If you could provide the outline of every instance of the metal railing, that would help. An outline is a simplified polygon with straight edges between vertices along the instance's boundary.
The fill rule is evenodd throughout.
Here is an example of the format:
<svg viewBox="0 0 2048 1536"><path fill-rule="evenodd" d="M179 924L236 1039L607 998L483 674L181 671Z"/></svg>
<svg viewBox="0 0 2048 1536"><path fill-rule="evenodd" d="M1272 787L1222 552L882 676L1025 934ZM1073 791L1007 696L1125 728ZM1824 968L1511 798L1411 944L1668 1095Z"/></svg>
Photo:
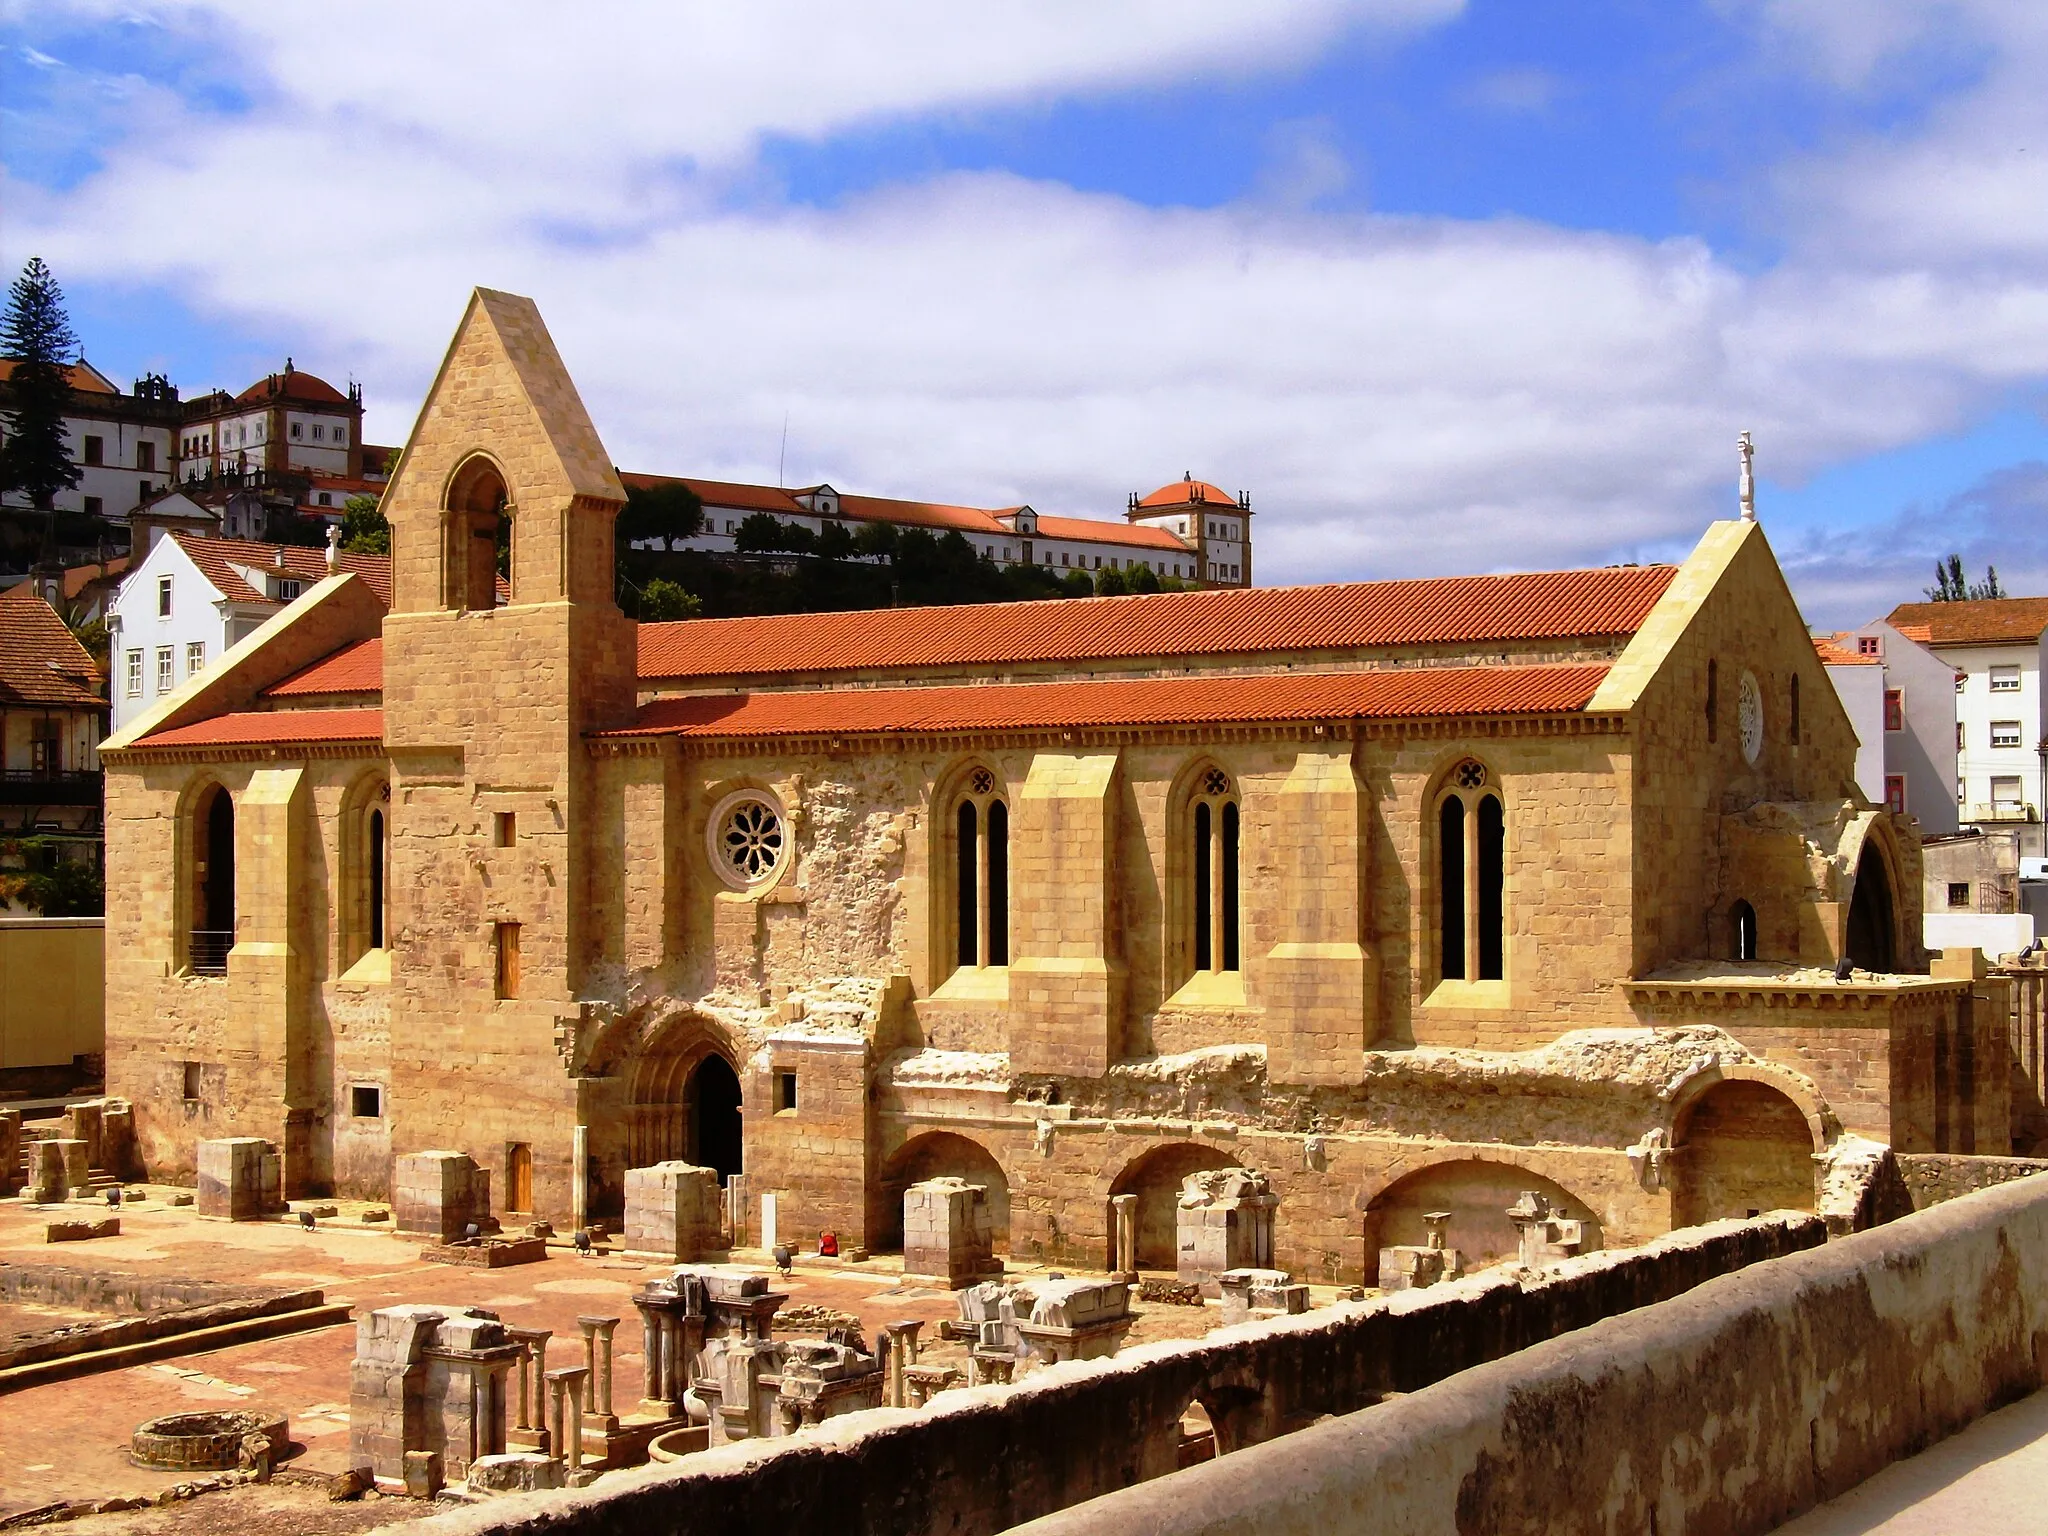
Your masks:
<svg viewBox="0 0 2048 1536"><path fill-rule="evenodd" d="M227 956L234 943L233 930L195 930L190 930L188 951L189 969L192 974L203 976L225 976L227 972Z"/></svg>

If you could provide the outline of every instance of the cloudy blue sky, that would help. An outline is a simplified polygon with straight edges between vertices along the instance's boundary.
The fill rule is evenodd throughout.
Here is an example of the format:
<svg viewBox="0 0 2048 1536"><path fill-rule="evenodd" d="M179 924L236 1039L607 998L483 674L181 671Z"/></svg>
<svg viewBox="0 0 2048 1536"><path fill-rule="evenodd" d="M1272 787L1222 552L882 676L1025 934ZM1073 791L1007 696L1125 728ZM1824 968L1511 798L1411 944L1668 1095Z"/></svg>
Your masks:
<svg viewBox="0 0 2048 1536"><path fill-rule="evenodd" d="M2027 592L2048 589L2048 7L2037 0L1261 0L1040 0L1027 6L612 3L0 3L0 261L41 253L60 273L90 357L118 379L161 368L188 390L241 385L283 361L365 385L373 440L401 440L472 283L536 297L617 461L630 468L773 479L785 438L788 481L1101 516L1183 470L1253 493L1262 581L1305 580L1671 557L1733 506L1736 433L1757 435L1764 518L1811 619L1847 624L1914 595L1949 549Z"/></svg>

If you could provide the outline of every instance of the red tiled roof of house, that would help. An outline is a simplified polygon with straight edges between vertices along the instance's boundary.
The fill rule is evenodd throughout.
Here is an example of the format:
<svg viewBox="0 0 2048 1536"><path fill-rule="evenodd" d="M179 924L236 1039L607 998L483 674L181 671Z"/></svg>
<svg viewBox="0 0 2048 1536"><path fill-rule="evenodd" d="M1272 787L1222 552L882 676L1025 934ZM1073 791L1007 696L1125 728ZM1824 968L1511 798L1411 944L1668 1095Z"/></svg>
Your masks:
<svg viewBox="0 0 2048 1536"><path fill-rule="evenodd" d="M641 707L635 726L599 735L713 737L919 733L1369 719L1572 712L1583 710L1609 669L1604 664L1560 666L1395 669L1383 671L1219 677L1190 677L695 695L654 700Z"/></svg>
<svg viewBox="0 0 2048 1536"><path fill-rule="evenodd" d="M23 582L0 593L0 702L72 707L103 705L97 690L99 675L96 664L49 604L36 594L31 583Z"/></svg>
<svg viewBox="0 0 2048 1536"><path fill-rule="evenodd" d="M149 735L133 745L146 748L352 742L382 742L384 713L378 708L341 708L335 709L240 712L230 713Z"/></svg>
<svg viewBox="0 0 2048 1536"><path fill-rule="evenodd" d="M280 564L292 577L309 584L327 577L326 549L294 545L276 545L256 541L207 537L175 528L169 533L225 598L240 602L275 602L250 586L233 568L237 565L276 569ZM390 602L390 558L385 555L343 553L339 557L342 571L360 574L387 608Z"/></svg>
<svg viewBox="0 0 2048 1536"><path fill-rule="evenodd" d="M334 652L266 690L264 697L281 698L354 693L382 693L382 638L372 638L352 644Z"/></svg>
<svg viewBox="0 0 2048 1536"><path fill-rule="evenodd" d="M1123 523L1112 524L1095 520L1040 515L1038 521L1039 537L1116 544L1156 550L1191 560L1194 552L1188 543L1164 528Z"/></svg>
<svg viewBox="0 0 2048 1536"><path fill-rule="evenodd" d="M288 368L283 374L273 373L254 383L235 397L234 404L239 405L258 403L273 398L281 397L306 403L348 406L350 402L347 397L324 380L309 373Z"/></svg>
<svg viewBox="0 0 2048 1536"><path fill-rule="evenodd" d="M120 389L92 365L81 358L77 363L62 365L66 380L73 392L85 394L108 395L120 395ZM10 380L21 359L9 357L0 357L0 384Z"/></svg>
<svg viewBox="0 0 2048 1536"><path fill-rule="evenodd" d="M1641 624L1676 574L1672 566L1645 566L1500 576L1466 577L723 619L644 624L639 629L639 675L644 679L827 672L883 668L1126 659L1627 636Z"/></svg>
<svg viewBox="0 0 2048 1536"><path fill-rule="evenodd" d="M1233 510L1238 510L1238 499L1210 482L1194 481L1190 473L1180 482L1172 482L1139 499L1138 506L1141 510L1178 507L1192 503L1215 504Z"/></svg>
<svg viewBox="0 0 2048 1536"><path fill-rule="evenodd" d="M1842 635L1831 637L1814 636L1812 642L1819 659L1827 667L1865 665L1882 666L1881 658L1874 655L1865 655L1848 648L1843 642L1851 637Z"/></svg>
<svg viewBox="0 0 2048 1536"><path fill-rule="evenodd" d="M1930 634L1927 642L1935 645L1988 644L2016 641L2037 641L2048 628L2048 597L2029 597L1901 604L1888 615L1888 623L1905 634L1907 625L1924 626Z"/></svg>
<svg viewBox="0 0 2048 1536"><path fill-rule="evenodd" d="M1907 624L1892 624L1892 628L1905 638L1921 644L1931 643L1932 631L1930 624Z"/></svg>
<svg viewBox="0 0 2048 1536"><path fill-rule="evenodd" d="M95 563L67 568L64 573L64 595L67 600L75 598L94 582L118 576L125 572L131 562L129 556L116 556L102 563Z"/></svg>

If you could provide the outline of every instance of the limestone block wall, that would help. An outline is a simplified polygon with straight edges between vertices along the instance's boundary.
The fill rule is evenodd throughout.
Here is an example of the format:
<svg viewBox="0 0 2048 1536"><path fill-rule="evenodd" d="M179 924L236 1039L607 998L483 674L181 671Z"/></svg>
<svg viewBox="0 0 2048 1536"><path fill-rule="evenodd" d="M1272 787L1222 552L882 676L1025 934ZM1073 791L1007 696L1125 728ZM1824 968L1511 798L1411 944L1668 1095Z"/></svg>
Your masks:
<svg viewBox="0 0 2048 1536"><path fill-rule="evenodd" d="M1096 1076L1121 1054L1125 972L1121 950L1115 829L1117 756L1039 752L1013 802L1010 855L1010 1056L1019 1072Z"/></svg>
<svg viewBox="0 0 2048 1536"><path fill-rule="evenodd" d="M835 1232L843 1250L867 1241L867 1193L870 1182L868 1115L868 1047L860 1035L805 1034L787 1027L769 1035L742 1078L747 1140L745 1151L748 1190L776 1193L778 1236L813 1249L821 1231ZM794 1108L781 1108L784 1078L793 1079Z"/></svg>

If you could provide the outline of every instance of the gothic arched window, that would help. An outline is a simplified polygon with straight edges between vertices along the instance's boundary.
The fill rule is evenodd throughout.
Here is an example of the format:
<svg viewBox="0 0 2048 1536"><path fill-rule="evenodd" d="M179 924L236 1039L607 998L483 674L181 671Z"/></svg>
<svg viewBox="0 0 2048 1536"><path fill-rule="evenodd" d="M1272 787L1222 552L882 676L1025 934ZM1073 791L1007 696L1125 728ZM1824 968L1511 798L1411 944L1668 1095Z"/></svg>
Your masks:
<svg viewBox="0 0 2048 1536"><path fill-rule="evenodd" d="M1505 817L1500 792L1485 764L1468 758L1455 766L1442 790L1437 809L1438 869L1438 956L1441 981L1494 981L1504 979L1505 889Z"/></svg>
<svg viewBox="0 0 2048 1536"><path fill-rule="evenodd" d="M1000 967L1008 964L1008 811L1000 780L991 769L978 765L967 772L954 813L955 835L954 861L955 957L959 967Z"/></svg>
<svg viewBox="0 0 2048 1536"><path fill-rule="evenodd" d="M1189 905L1194 972L1234 972L1240 969L1239 849L1241 813L1237 791L1229 775L1219 767L1208 767L1199 772L1188 806L1192 842L1192 899Z"/></svg>

